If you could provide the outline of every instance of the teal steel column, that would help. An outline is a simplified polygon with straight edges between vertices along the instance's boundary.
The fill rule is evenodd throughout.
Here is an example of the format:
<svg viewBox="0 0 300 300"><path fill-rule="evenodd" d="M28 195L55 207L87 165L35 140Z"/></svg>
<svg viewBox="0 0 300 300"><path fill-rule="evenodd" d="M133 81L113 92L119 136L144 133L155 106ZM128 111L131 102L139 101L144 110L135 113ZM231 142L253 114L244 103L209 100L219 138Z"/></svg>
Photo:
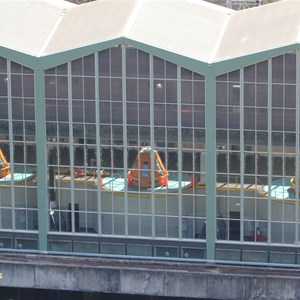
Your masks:
<svg viewBox="0 0 300 300"><path fill-rule="evenodd" d="M48 220L48 207L47 184L47 178L46 155L46 140L45 111L44 74L43 70L35 69L35 104L36 126L36 142L37 164L37 185L38 207L38 217L39 239L39 250L47 251L47 242Z"/></svg>
<svg viewBox="0 0 300 300"><path fill-rule="evenodd" d="M300 143L299 139L300 127L300 116L299 112L300 106L300 53L299 48L296 52L296 106L296 151L295 156L296 154L295 165L296 163L295 170L295 176L296 182L299 182L299 178L300 170L299 166L300 162L299 155L300 155L299 151ZM295 244L299 246L299 220L300 218L299 213L299 209L296 209L295 212ZM299 185L296 184L295 197L296 208L297 207L299 207ZM298 263L299 265L299 260Z"/></svg>
<svg viewBox="0 0 300 300"><path fill-rule="evenodd" d="M207 76L205 80L205 119L206 135L205 139L206 149L206 164L205 168L206 176L206 258L210 260L215 260L216 223L216 129L215 131L216 123L216 81L215 76Z"/></svg>

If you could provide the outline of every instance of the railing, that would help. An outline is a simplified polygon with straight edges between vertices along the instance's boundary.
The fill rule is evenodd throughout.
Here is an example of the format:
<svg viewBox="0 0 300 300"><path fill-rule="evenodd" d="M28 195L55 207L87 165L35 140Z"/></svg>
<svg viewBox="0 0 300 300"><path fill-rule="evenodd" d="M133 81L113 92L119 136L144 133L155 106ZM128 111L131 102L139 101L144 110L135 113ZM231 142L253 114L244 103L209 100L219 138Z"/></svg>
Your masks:
<svg viewBox="0 0 300 300"><path fill-rule="evenodd" d="M262 1L260 0L226 0L227 7L232 9L235 8L239 10L239 9L243 9L255 6L260 6Z"/></svg>

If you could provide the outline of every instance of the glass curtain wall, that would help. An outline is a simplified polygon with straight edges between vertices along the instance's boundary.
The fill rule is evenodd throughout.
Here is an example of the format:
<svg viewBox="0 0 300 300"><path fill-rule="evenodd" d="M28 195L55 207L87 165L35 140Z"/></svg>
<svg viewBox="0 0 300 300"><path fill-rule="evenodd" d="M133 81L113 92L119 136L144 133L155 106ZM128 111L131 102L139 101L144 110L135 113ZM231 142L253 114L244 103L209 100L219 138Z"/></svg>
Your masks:
<svg viewBox="0 0 300 300"><path fill-rule="evenodd" d="M217 119L217 203L218 227L222 221L225 231L225 240L247 241L263 243L294 244L298 239L296 225L295 193L291 181L296 174L296 156L298 152L296 147L297 133L296 78L296 53L290 53L267 60L217 77L217 105L216 109Z"/></svg>
<svg viewBox="0 0 300 300"><path fill-rule="evenodd" d="M33 70L13 62L0 57L0 213L0 229L27 230L37 230L38 221L37 216L36 170L36 141L34 89L34 75Z"/></svg>
<svg viewBox="0 0 300 300"><path fill-rule="evenodd" d="M272 167L272 185L276 187L281 186L291 187L291 180L296 174L296 156L299 156L299 151L296 147L296 134L298 126L296 122L296 53L291 53L273 58L271 62L272 70L272 115L271 124L272 135L271 139L272 147L272 153L271 157ZM286 200L278 203L272 202L271 211L271 232L270 241L273 243L280 243L293 244L299 239L296 236L296 207L294 203L295 199L295 192L290 189L283 193L284 197L293 200L290 205ZM280 189L276 188L271 193L272 196L278 198L278 194L280 193ZM297 122L299 123L299 116Z"/></svg>
<svg viewBox="0 0 300 300"><path fill-rule="evenodd" d="M178 124L180 132L181 140L179 144L179 154L181 151L181 164L182 176L189 176L194 188L183 192L181 200L182 202L182 227L183 237L192 238L197 238L206 239L206 217L205 213L206 209L205 170L205 163L206 161L205 150L205 83L204 76L194 73L181 67L180 72L181 79L180 83L181 95L180 115L179 116L182 125Z"/></svg>
<svg viewBox="0 0 300 300"><path fill-rule="evenodd" d="M49 231L96 234L108 236L120 236L158 238L205 238L205 191L204 187L205 149L204 77L128 45L122 44L45 71L48 172L49 216Z"/></svg>

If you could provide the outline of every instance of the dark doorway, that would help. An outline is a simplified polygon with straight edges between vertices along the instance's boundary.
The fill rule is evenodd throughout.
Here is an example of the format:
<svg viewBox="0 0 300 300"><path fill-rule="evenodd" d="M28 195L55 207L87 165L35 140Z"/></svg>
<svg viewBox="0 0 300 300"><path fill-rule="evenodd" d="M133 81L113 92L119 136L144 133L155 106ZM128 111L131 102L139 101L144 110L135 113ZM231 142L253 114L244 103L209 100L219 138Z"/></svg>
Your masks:
<svg viewBox="0 0 300 300"><path fill-rule="evenodd" d="M229 240L240 240L240 212L230 212L229 229Z"/></svg>

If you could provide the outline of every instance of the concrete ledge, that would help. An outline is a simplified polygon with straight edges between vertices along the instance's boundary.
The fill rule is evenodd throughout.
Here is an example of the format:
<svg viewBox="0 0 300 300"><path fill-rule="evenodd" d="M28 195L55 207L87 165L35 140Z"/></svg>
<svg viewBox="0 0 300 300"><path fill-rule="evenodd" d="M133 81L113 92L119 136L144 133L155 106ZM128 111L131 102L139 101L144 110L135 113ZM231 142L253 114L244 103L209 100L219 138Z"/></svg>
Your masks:
<svg viewBox="0 0 300 300"><path fill-rule="evenodd" d="M145 261L97 259L87 259L70 257L30 256L26 255L25 260L22 256L15 255L13 260L8 256L6 261L1 254L0 261L0 272L2 276L0 287L11 287L45 289L67 290L93 292L158 296L221 299L300 299L300 277L299 270L235 267L198 264Z"/></svg>

